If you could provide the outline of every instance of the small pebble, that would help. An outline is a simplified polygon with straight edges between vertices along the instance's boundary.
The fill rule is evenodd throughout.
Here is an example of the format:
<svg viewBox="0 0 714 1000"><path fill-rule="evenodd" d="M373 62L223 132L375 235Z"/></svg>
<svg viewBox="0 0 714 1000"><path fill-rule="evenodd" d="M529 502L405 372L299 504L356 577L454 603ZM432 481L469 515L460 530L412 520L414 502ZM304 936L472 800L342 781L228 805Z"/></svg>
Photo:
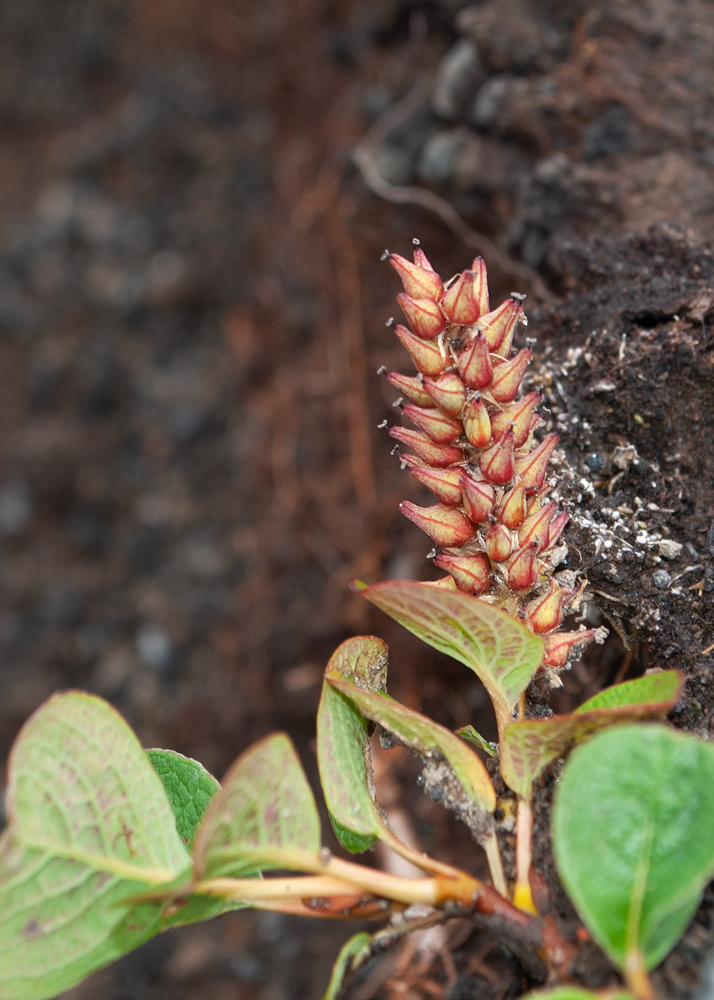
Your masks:
<svg viewBox="0 0 714 1000"><path fill-rule="evenodd" d="M652 579L655 586L660 589L667 589L672 581L671 575L667 571L659 569L655 571L652 576Z"/></svg>

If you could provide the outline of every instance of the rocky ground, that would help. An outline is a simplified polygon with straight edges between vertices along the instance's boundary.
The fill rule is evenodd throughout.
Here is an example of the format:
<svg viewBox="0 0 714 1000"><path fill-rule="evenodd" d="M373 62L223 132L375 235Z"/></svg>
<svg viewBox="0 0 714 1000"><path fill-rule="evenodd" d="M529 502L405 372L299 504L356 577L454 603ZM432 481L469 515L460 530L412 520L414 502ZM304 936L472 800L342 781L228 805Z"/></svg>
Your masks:
<svg viewBox="0 0 714 1000"><path fill-rule="evenodd" d="M379 366L404 367L402 352L383 323L394 312L395 276L378 260L384 247L406 253L415 234L443 274L462 269L478 251L488 258L495 301L513 288L529 293L530 332L539 339L534 377L543 388L562 446L563 494L576 504L569 540L612 638L567 675L559 708L574 706L601 686L656 665L679 666L688 674L688 697L673 722L711 733L714 600L714 260L714 23L707 0L570 1L488 0L483 3L321 0L0 0L0 118L3 136L0 211L0 541L0 741L4 757L21 723L51 691L76 685L103 695L124 712L145 745L169 746L199 759L219 775L251 741L278 727L289 729L314 775L314 717L323 665L338 641L356 632L376 632L391 644L393 694L452 727L472 722L493 736L484 694L456 665L435 658L346 590L350 578L415 577L429 573L423 536L397 515L397 500L416 496L376 425L392 414L393 390L373 374ZM305 1000L320 996L346 927L243 913L155 941L70 994L142 1000ZM411 957L412 977L384 958L352 996L504 1000L527 987L521 971L478 931L455 925L452 967L427 952ZM464 831L415 790L412 763L400 757L388 767L393 802L407 801L424 847L476 872L480 863ZM710 908L663 972L668 996L690 1000L712 934Z"/></svg>

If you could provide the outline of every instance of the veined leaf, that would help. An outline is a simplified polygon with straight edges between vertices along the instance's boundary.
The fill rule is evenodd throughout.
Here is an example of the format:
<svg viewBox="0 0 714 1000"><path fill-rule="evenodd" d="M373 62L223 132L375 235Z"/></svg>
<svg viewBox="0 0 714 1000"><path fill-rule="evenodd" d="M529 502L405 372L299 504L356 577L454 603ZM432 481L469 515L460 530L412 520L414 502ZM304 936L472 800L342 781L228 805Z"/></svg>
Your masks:
<svg viewBox="0 0 714 1000"><path fill-rule="evenodd" d="M328 988L322 1000L337 1000L344 983L346 975L356 969L370 955L371 935L365 932L358 932L343 945L334 964Z"/></svg>
<svg viewBox="0 0 714 1000"><path fill-rule="evenodd" d="M575 750L565 768L553 811L553 838L556 861L563 882L588 930L617 965L633 967L638 961L648 969L659 963L674 945L696 910L703 888L714 872L714 745L659 725L627 725L608 730Z"/></svg>
<svg viewBox="0 0 714 1000"><path fill-rule="evenodd" d="M70 692L51 698L26 722L10 754L8 792L8 826L0 841L0 978L3 1000L40 1000L57 995L158 932L163 910L155 904L134 905L131 898L148 890L190 879L190 864L161 782L128 725L108 703L82 692Z"/></svg>
<svg viewBox="0 0 714 1000"><path fill-rule="evenodd" d="M368 722L353 702L325 681L317 716L317 743L320 780L335 834L342 846L355 853L369 849L381 835L384 825L371 793L372 777L369 759ZM345 679L354 678L354 682L371 690L382 690L386 679L387 647L381 640L371 637L358 637L345 641L333 655L326 669L326 678Z"/></svg>
<svg viewBox="0 0 714 1000"><path fill-rule="evenodd" d="M485 752L491 757L495 757L499 754L497 746L486 740L472 725L468 725L456 730L456 734L468 742Z"/></svg>
<svg viewBox="0 0 714 1000"><path fill-rule="evenodd" d="M226 876L244 877L271 869L292 867L307 855L316 856L320 848L320 825L314 798L292 743L285 733L275 733L252 745L232 766L206 812L195 839L194 855L196 876L207 878Z"/></svg>
<svg viewBox="0 0 714 1000"><path fill-rule="evenodd" d="M191 850L198 825L209 803L220 787L218 781L198 762L171 750L151 749L145 752L161 780L173 811L178 832L187 848Z"/></svg>
<svg viewBox="0 0 714 1000"><path fill-rule="evenodd" d="M523 798L530 798L533 782L552 761L562 756L573 744L581 742L601 730L615 725L663 715L678 702L684 678L680 671L670 670L646 676L609 688L590 699L572 713L541 719L531 719L515 722L506 727L501 746L501 773L508 786Z"/></svg>
<svg viewBox="0 0 714 1000"><path fill-rule="evenodd" d="M380 725L420 756L426 762L425 777L428 782L433 779L441 782L447 795L445 800L458 805L461 817L476 832L482 820L477 815L481 812L492 813L496 806L496 796L488 774L480 759L451 731L388 697L362 690L351 683L328 678L329 684L355 704L363 715ZM438 774L439 768L447 765L445 773Z"/></svg>
<svg viewBox="0 0 714 1000"><path fill-rule="evenodd" d="M504 611L469 595L440 589L420 582L398 581L381 583L361 590L366 598L428 644L460 661L475 672L486 688L494 705L500 733L510 723L513 709L542 660L544 645L542 640Z"/></svg>

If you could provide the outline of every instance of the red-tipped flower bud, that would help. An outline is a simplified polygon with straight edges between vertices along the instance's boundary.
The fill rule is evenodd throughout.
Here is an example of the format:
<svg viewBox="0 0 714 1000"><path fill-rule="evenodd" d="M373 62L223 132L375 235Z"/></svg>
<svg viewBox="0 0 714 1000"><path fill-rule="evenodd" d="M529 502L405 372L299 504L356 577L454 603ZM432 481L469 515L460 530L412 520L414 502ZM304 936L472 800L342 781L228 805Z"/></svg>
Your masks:
<svg viewBox="0 0 714 1000"><path fill-rule="evenodd" d="M591 641L596 631L583 629L577 632L553 632L544 636L545 650L542 666L547 666L555 668L561 668L565 666L574 648Z"/></svg>
<svg viewBox="0 0 714 1000"><path fill-rule="evenodd" d="M490 385L493 374L493 366L490 358L488 344L481 333L477 333L472 342L458 357L457 366L462 379L466 386L474 390L482 389Z"/></svg>
<svg viewBox="0 0 714 1000"><path fill-rule="evenodd" d="M532 351L528 348L523 348L509 361L503 362L494 369L493 379L489 389L494 400L501 403L510 402L516 398L523 377L532 357Z"/></svg>
<svg viewBox="0 0 714 1000"><path fill-rule="evenodd" d="M474 536L474 526L461 511L453 507L446 507L440 504L426 508L421 508L408 501L404 501L400 505L401 512L425 532L438 545L448 548L462 546Z"/></svg>
<svg viewBox="0 0 714 1000"><path fill-rule="evenodd" d="M396 373L390 373L385 376L389 382L400 392L417 404L423 407L429 408L435 406L434 401L424 387L421 381L417 378Z"/></svg>
<svg viewBox="0 0 714 1000"><path fill-rule="evenodd" d="M388 430L391 436L413 450L420 459L428 465L440 468L449 466L463 460L463 455L461 449L454 446L437 444L422 432L399 426L393 426Z"/></svg>
<svg viewBox="0 0 714 1000"><path fill-rule="evenodd" d="M419 246L415 246L413 255L414 263L419 268L436 273L435 270L426 256L424 252Z"/></svg>
<svg viewBox="0 0 714 1000"><path fill-rule="evenodd" d="M545 595L541 595L528 604L526 610L527 617L535 633L546 633L558 628L562 621L564 610L568 600L572 596L572 592L560 587L558 583L551 578L548 591Z"/></svg>
<svg viewBox="0 0 714 1000"><path fill-rule="evenodd" d="M425 378L423 385L433 401L443 410L453 416L459 416L466 400L466 389L460 377L454 373L446 373L437 379Z"/></svg>
<svg viewBox="0 0 714 1000"><path fill-rule="evenodd" d="M570 512L566 510L562 510L551 522L549 528L547 549L552 549L570 518Z"/></svg>
<svg viewBox="0 0 714 1000"><path fill-rule="evenodd" d="M469 325L474 323L480 315L478 300L475 293L474 284L480 277L476 272L465 271L445 290L441 305L446 316L452 323L460 325Z"/></svg>
<svg viewBox="0 0 714 1000"><path fill-rule="evenodd" d="M434 560L434 564L450 573L459 589L474 594L480 594L486 589L490 581L491 567L488 559L482 552L473 555L459 556L448 554L440 554Z"/></svg>
<svg viewBox="0 0 714 1000"><path fill-rule="evenodd" d="M508 558L511 554L513 546L512 538L509 532L503 525L497 523L492 525L486 535L485 542L486 551L490 559L496 562L501 562Z"/></svg>
<svg viewBox="0 0 714 1000"><path fill-rule="evenodd" d="M543 485L549 460L559 440L559 435L552 433L547 435L539 446L527 455L516 462L516 473L520 476L528 495L538 492Z"/></svg>
<svg viewBox="0 0 714 1000"><path fill-rule="evenodd" d="M557 505L555 501L549 501L532 514L528 516L521 526L519 533L519 544L523 546L534 542L538 543L538 552L543 551L549 543L549 536L550 524L557 510Z"/></svg>
<svg viewBox="0 0 714 1000"><path fill-rule="evenodd" d="M542 396L536 392L531 392L502 411L492 416L493 433L497 435L503 431L510 422L513 426L515 447L518 448L524 445L532 428L531 419L535 409L542 401Z"/></svg>
<svg viewBox="0 0 714 1000"><path fill-rule="evenodd" d="M463 507L471 521L477 524L487 521L493 511L495 502L495 491L490 484L482 480L474 480L463 470L461 476L461 488L463 500Z"/></svg>
<svg viewBox="0 0 714 1000"><path fill-rule="evenodd" d="M526 498L524 486L519 482L505 495L495 512L498 521L510 529L516 529L522 524L526 516Z"/></svg>
<svg viewBox="0 0 714 1000"><path fill-rule="evenodd" d="M511 347L514 331L523 314L523 308L520 302L512 299L508 299L494 311L481 316L478 325L482 329L490 350L499 354L503 357L507 357Z"/></svg>
<svg viewBox="0 0 714 1000"><path fill-rule="evenodd" d="M472 399L467 405L463 414L463 423L464 431L469 442L476 448L485 448L491 439L491 420L485 404L482 399Z"/></svg>
<svg viewBox="0 0 714 1000"><path fill-rule="evenodd" d="M485 478L496 485L504 485L514 478L515 466L513 430L509 428L496 443L482 453L479 459L479 467Z"/></svg>
<svg viewBox="0 0 714 1000"><path fill-rule="evenodd" d="M395 334L410 355L418 371L427 376L435 376L441 374L446 366L446 362L437 343L422 340L402 325L398 324L395 328Z"/></svg>
<svg viewBox="0 0 714 1000"><path fill-rule="evenodd" d="M433 339L439 335L445 327L445 318L438 305L430 299L424 298L415 299L402 292L397 297L397 301L405 314L415 334L422 339L427 340Z"/></svg>
<svg viewBox="0 0 714 1000"><path fill-rule="evenodd" d="M472 263L471 272L475 275L473 289L474 298L478 302L479 308L479 315L483 316L489 313L489 299L486 264L484 259L480 257L476 257Z"/></svg>
<svg viewBox="0 0 714 1000"><path fill-rule="evenodd" d="M421 262L414 264L397 254L390 254L388 258L390 263L400 276L406 293L414 298L428 298L436 302L440 297L443 289L443 282L436 272L430 267L420 266Z"/></svg>
<svg viewBox="0 0 714 1000"><path fill-rule="evenodd" d="M450 444L460 436L463 430L461 422L443 413L438 409L425 409L409 404L403 407L403 413L428 435L436 444Z"/></svg>
<svg viewBox="0 0 714 1000"><path fill-rule="evenodd" d="M508 585L511 590L518 591L528 590L536 583L538 572L538 543L530 543L519 550L513 558L508 570Z"/></svg>
<svg viewBox="0 0 714 1000"><path fill-rule="evenodd" d="M448 506L455 506L460 504L462 499L461 488L461 468L457 466L449 468L435 469L424 465L412 456L405 455L403 459L412 475L435 495L439 501Z"/></svg>

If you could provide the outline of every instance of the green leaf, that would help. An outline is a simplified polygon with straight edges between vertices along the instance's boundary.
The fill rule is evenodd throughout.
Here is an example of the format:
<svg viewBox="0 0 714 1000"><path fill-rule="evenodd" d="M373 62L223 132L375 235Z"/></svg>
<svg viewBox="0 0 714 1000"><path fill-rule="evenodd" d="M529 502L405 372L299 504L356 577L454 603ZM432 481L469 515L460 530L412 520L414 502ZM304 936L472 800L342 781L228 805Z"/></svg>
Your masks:
<svg viewBox="0 0 714 1000"><path fill-rule="evenodd" d="M650 675L609 688L593 697L572 713L543 719L532 719L515 722L506 727L502 740L500 769L504 779L511 789L525 799L530 799L533 782L551 762L562 756L572 745L583 741L599 731L615 725L661 716L675 705L679 698L684 678L680 671L672 670Z"/></svg>
<svg viewBox="0 0 714 1000"><path fill-rule="evenodd" d="M596 992L572 986L564 986L549 990L540 990L526 994L521 1000L634 1000L631 994L618 990L614 992L610 988L601 992Z"/></svg>
<svg viewBox="0 0 714 1000"><path fill-rule="evenodd" d="M218 781L198 762L171 750L151 749L146 751L151 764L161 780L173 811L178 832L184 843L190 851L200 821L211 800L220 787Z"/></svg>
<svg viewBox="0 0 714 1000"><path fill-rule="evenodd" d="M620 968L640 958L648 970L658 963L674 945L696 910L703 888L714 872L714 745L658 725L629 725L611 729L575 750L564 771L553 813L554 852L561 878L580 915L595 939Z"/></svg>
<svg viewBox="0 0 714 1000"><path fill-rule="evenodd" d="M333 967L329 984L322 1000L336 1000L344 984L346 976L357 968L371 953L371 935L365 932L358 932L346 942L340 951Z"/></svg>
<svg viewBox="0 0 714 1000"><path fill-rule="evenodd" d="M380 725L422 758L426 762L425 775L426 781L438 781L449 794L447 802L458 806L461 817L475 831L482 822L478 814L482 811L492 813L496 806L496 796L488 774L481 760L453 732L386 696L365 691L348 682L328 678L329 684L355 704L362 714Z"/></svg>
<svg viewBox="0 0 714 1000"><path fill-rule="evenodd" d="M196 872L199 877L210 878L225 876L244 877L269 869L299 867L308 855L314 858L320 850L320 825L315 801L291 740L285 733L275 733L254 744L232 766L206 812L195 839L194 855Z"/></svg>
<svg viewBox="0 0 714 1000"><path fill-rule="evenodd" d="M129 727L110 705L98 698L76 691L52 697L26 722L10 754L7 801L9 822L0 842L0 978L3 1000L39 1000L56 995L158 932L162 911L155 903L136 906L131 898L150 889L191 879L189 857L179 837L171 808L159 779Z"/></svg>
<svg viewBox="0 0 714 1000"><path fill-rule="evenodd" d="M511 720L513 708L543 659L544 641L504 611L467 594L443 590L420 582L397 581L377 584L361 591L366 598L428 644L460 661L475 672L486 688L492 700L501 732Z"/></svg>
<svg viewBox="0 0 714 1000"><path fill-rule="evenodd" d="M317 744L320 779L333 828L340 844L354 854L371 848L383 832L383 822L371 794L372 776L369 754L368 723L355 704L325 681L317 716ZM354 679L354 683L373 691L383 689L386 679L388 649L385 643L374 637L358 637L346 641L335 651L326 668L326 678Z"/></svg>
<svg viewBox="0 0 714 1000"><path fill-rule="evenodd" d="M493 744L485 739L482 735L478 733L472 725L468 725L456 730L456 735L479 748L495 759L498 755L498 750L497 745Z"/></svg>

